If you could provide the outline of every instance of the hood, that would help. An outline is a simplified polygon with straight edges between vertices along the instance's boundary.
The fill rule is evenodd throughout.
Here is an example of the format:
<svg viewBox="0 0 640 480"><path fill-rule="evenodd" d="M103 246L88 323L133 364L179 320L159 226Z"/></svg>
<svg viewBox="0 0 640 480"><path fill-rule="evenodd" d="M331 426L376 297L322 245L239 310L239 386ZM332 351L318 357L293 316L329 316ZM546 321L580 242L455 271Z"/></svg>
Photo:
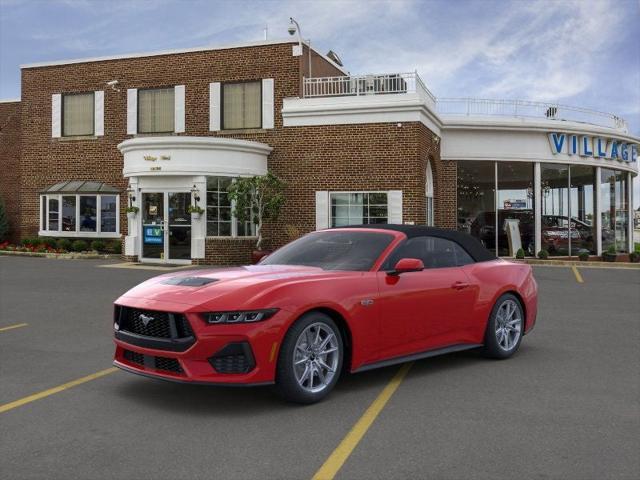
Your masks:
<svg viewBox="0 0 640 480"><path fill-rule="evenodd" d="M361 275L363 272L326 271L316 267L279 265L257 265L239 267L182 271L158 276L150 279L131 289L119 298L116 303L135 306L137 299L143 299L148 302L177 303L187 306L196 306L203 305L215 300L224 298L236 308L258 308L264 306L254 304L270 291L294 280L329 278L348 275Z"/></svg>

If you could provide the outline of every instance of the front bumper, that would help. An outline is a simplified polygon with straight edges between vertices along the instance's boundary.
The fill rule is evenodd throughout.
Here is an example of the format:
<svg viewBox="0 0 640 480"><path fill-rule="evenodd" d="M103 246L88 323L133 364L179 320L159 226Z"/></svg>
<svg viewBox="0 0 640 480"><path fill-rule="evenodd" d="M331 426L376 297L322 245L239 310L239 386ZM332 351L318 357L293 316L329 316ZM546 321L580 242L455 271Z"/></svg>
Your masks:
<svg viewBox="0 0 640 480"><path fill-rule="evenodd" d="M273 383L275 379L275 371L279 347L290 314L284 311L280 311L267 320L250 324L233 324L207 325L198 313L183 313L191 326L195 339L183 352L171 346L145 337L139 338L126 332L116 332L114 340L116 347L114 359L114 365L124 370L141 375L165 380L196 384L229 385L260 385Z"/></svg>

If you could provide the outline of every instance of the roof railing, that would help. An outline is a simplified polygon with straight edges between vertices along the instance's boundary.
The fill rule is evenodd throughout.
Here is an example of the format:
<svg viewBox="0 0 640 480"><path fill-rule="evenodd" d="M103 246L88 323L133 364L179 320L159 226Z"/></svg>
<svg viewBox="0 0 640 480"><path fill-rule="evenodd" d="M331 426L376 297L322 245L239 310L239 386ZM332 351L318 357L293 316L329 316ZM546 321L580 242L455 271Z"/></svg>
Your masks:
<svg viewBox="0 0 640 480"><path fill-rule="evenodd" d="M427 88L416 71L406 73L396 73L304 78L303 83L303 98L332 97L356 97L374 95L405 94L417 94L424 98L427 104L443 115L490 116L500 116L522 118L536 118L563 121L570 121L606 127L628 132L628 124L624 119L616 115L586 108L574 107L552 102L538 102L523 100L501 100L474 98L436 98Z"/></svg>

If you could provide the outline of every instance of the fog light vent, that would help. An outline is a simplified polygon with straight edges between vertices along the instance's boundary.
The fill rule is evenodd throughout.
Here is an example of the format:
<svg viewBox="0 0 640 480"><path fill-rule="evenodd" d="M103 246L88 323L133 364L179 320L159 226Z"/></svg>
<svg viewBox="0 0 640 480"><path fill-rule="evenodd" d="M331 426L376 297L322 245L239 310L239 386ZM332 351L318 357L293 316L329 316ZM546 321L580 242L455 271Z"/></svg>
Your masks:
<svg viewBox="0 0 640 480"><path fill-rule="evenodd" d="M223 374L241 374L250 372L255 366L255 360L250 345L246 342L229 343L214 355L207 360L216 371Z"/></svg>

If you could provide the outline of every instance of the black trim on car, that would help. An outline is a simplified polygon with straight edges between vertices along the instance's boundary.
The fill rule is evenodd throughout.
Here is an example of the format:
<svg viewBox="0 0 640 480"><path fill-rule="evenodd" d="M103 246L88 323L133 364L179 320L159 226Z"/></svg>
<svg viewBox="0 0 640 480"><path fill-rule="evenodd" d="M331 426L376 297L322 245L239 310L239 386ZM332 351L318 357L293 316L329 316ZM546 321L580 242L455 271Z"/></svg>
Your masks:
<svg viewBox="0 0 640 480"><path fill-rule="evenodd" d="M115 338L129 344L145 348L160 350L179 352L186 351L195 341L195 337L190 336L190 337L171 339L163 339L139 335L124 331L115 331Z"/></svg>
<svg viewBox="0 0 640 480"><path fill-rule="evenodd" d="M480 344L456 344L444 348L434 349L403 356L393 358L366 364L353 371L353 373L357 373L369 370L393 365L440 355L450 353L481 347L484 345Z"/></svg>
<svg viewBox="0 0 640 480"><path fill-rule="evenodd" d="M275 381L263 382L245 383L217 382L191 381L179 378L168 377L141 371L127 366L114 359L113 364L114 366L130 373L136 374L144 377L176 383L198 385L202 385L222 387L245 387L264 386L273 385Z"/></svg>

